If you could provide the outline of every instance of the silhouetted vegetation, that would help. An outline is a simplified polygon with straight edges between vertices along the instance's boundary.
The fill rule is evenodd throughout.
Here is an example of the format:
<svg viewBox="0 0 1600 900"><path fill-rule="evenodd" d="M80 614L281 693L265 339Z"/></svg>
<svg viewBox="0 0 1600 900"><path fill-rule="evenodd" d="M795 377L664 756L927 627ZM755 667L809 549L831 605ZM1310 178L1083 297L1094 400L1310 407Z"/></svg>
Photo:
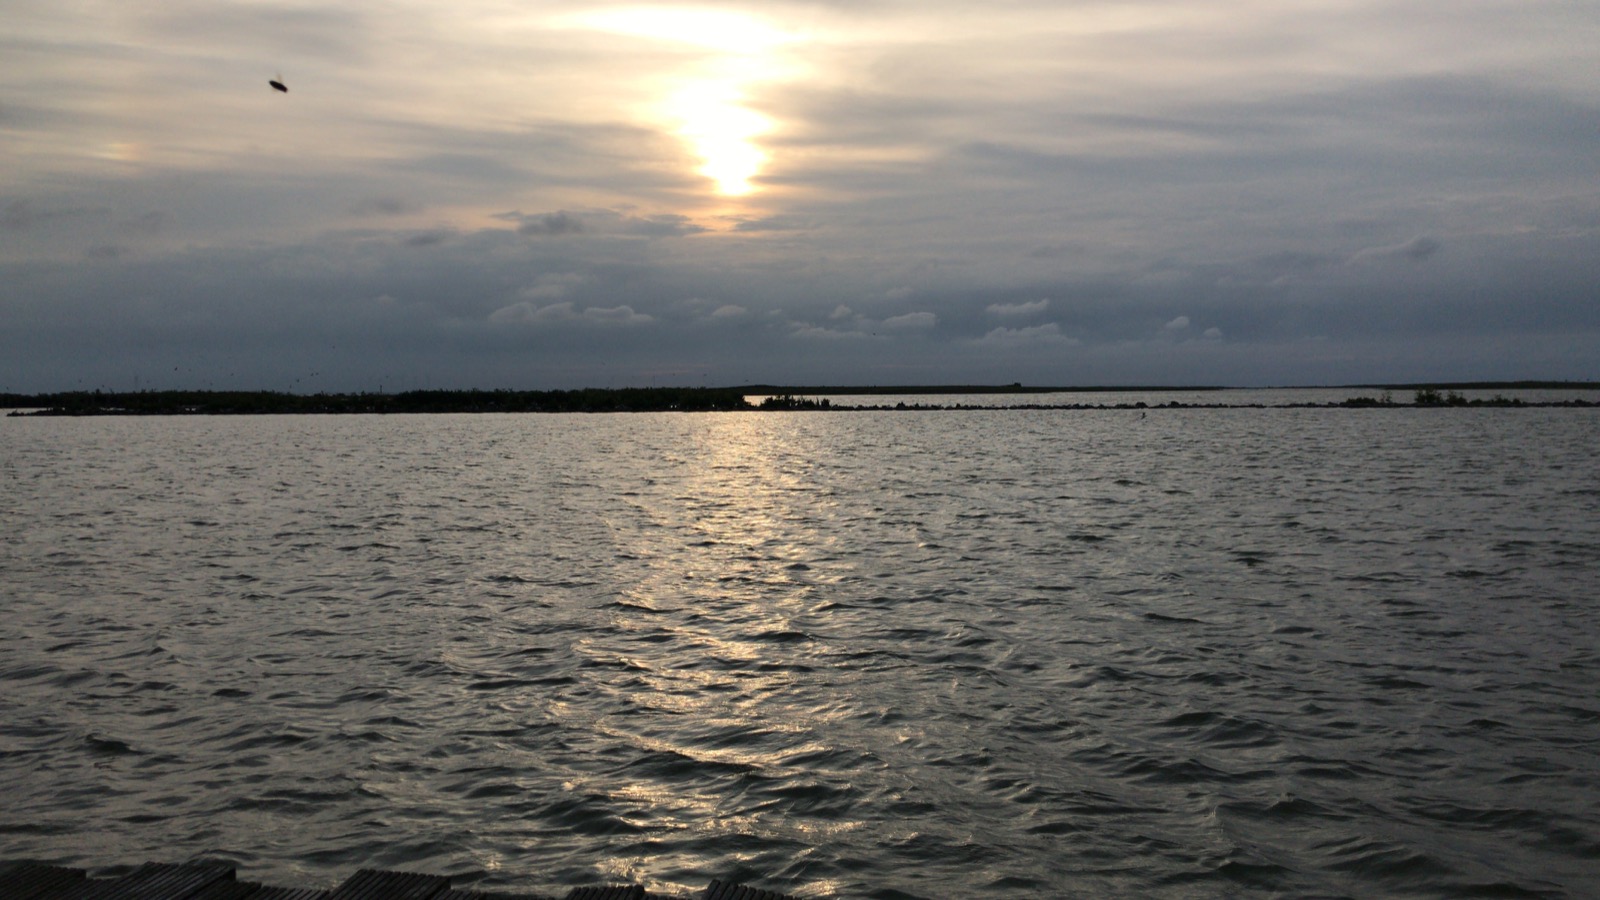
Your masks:
<svg viewBox="0 0 1600 900"><path fill-rule="evenodd" d="M1392 407L1397 405L1393 399L1392 392L1385 390L1379 398L1374 398L1365 396L1348 398L1342 402L1342 406L1355 408L1370 407Z"/></svg>
<svg viewBox="0 0 1600 900"><path fill-rule="evenodd" d="M1341 387L1366 388L1381 388L1387 390L1430 389L1435 391L1442 390L1589 390L1600 389L1600 382L1588 381L1561 381L1524 380L1520 381L1499 381L1389 384L1347 385Z"/></svg>
<svg viewBox="0 0 1600 900"><path fill-rule="evenodd" d="M151 391L125 393L93 391L37 395L0 395L0 402L12 408L32 408L44 415L179 415L409 413L713 411L750 409L742 392L732 389L688 388L631 388L627 389L587 389L566 391L450 390L414 391L392 394L325 394L303 395L275 392Z"/></svg>
<svg viewBox="0 0 1600 900"><path fill-rule="evenodd" d="M767 397L760 403L759 408L766 410L772 409L779 410L825 409L831 408L831 401L825 398L819 400L811 398L801 398L789 393Z"/></svg>
<svg viewBox="0 0 1600 900"><path fill-rule="evenodd" d="M864 394L907 395L1089 393L1097 392L1224 391L1220 388L1029 388L1011 386L920 386L853 388L787 388L767 386L716 388L675 387L536 391L492 390L421 390L398 393L315 394L305 395L268 391L145 391L131 392L81 391L32 395L0 393L0 409L29 410L30 415L178 415L611 412L771 410L1027 410L1264 408L1260 403L1170 401L1152 404L1140 401L1110 404L1027 402L982 405L898 400L892 405L833 404L829 399L805 394ZM1476 407L1590 407L1598 404L1582 399L1530 402L1496 393L1493 397L1468 399L1453 387L1444 385L1408 385L1414 392L1412 404L1395 402L1392 392L1402 386L1386 387L1378 397L1354 396L1339 402L1281 403L1280 407L1319 408ZM1529 389L1598 389L1600 383L1556 382L1466 383L1457 387L1479 390L1497 386L1519 386ZM766 395L757 408L746 401L746 394Z"/></svg>
<svg viewBox="0 0 1600 900"><path fill-rule="evenodd" d="M991 394L1086 393L1185 391L1190 392L1229 391L1225 386L1164 386L1142 385L1098 386L1026 386L1020 383L1002 385L848 385L844 386L748 384L735 387L741 393L760 396L797 396L826 394L835 396L862 395L970 394L974 395Z"/></svg>
<svg viewBox="0 0 1600 900"><path fill-rule="evenodd" d="M1498 407L1527 405L1521 399L1509 398L1497 393L1490 399L1469 399L1454 390L1441 391L1431 388L1419 388L1414 395L1414 403L1418 406L1493 406ZM1584 405L1580 400L1575 405Z"/></svg>

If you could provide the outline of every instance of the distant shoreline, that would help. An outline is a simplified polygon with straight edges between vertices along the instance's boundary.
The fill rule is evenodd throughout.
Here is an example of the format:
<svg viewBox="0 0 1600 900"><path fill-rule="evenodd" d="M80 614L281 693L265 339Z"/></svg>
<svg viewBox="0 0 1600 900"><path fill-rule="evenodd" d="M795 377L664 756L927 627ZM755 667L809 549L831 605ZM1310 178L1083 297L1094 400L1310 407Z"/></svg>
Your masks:
<svg viewBox="0 0 1600 900"><path fill-rule="evenodd" d="M301 394L267 391L149 391L127 392L82 391L31 395L0 394L0 408L12 409L11 416L348 414L623 412L779 410L869 411L874 410L1134 409L1235 408L1568 407L1600 407L1588 400L1530 401L1498 394L1491 398L1466 398L1460 390L1600 390L1600 382L1510 381L1277 388L1233 388L1221 386L1121 386L1051 387L1018 385L816 386L751 385L720 388L637 388L554 391L474 390L422 390L397 393ZM956 403L833 404L827 397L864 396L916 396L1211 392L1238 390L1342 390L1382 392L1377 396L1352 396L1341 401L1270 404L1171 402L962 404ZM1395 399L1396 393L1409 393L1410 401ZM761 403L750 403L751 395L764 398Z"/></svg>
<svg viewBox="0 0 1600 900"><path fill-rule="evenodd" d="M1188 392L1203 392L1249 390L1372 390L1380 391L1456 390L1600 390L1600 381L1517 380L1509 381L1379 383L1352 384L1239 386L1233 385L1138 385L1032 386L1015 383L1007 385L807 386L755 384L732 388L747 394L815 394L848 395L1032 393Z"/></svg>

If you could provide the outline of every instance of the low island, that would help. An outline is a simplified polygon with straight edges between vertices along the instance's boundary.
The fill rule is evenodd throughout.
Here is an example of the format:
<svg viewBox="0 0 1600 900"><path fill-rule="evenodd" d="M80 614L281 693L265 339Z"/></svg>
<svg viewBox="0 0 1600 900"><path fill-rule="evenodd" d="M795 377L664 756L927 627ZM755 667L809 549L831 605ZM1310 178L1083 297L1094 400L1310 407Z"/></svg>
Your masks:
<svg viewBox="0 0 1600 900"><path fill-rule="evenodd" d="M1019 384L939 386L781 386L764 384L717 388L671 387L531 391L517 390L417 390L394 393L330 393L298 394L274 391L81 391L35 394L0 394L0 407L12 410L11 415L80 416L107 415L180 415L630 412L774 410L1087 409L1226 408L1258 407L1262 404L1228 403L1222 386L1033 387ZM1284 407L1367 408L1485 406L1498 407L1595 405L1582 398L1532 402L1497 392L1506 390L1593 390L1600 387L1596 382L1521 381L1410 385L1356 385L1350 389L1377 392L1352 396L1340 401L1277 404ZM1218 402L1136 402L1096 403L1083 398L1061 403L1060 394L1163 392L1218 392ZM1016 402L977 405L937 401L937 396L1013 394ZM851 404L827 399L857 395L906 397L893 403ZM1461 390L1497 391L1492 397L1468 399Z"/></svg>

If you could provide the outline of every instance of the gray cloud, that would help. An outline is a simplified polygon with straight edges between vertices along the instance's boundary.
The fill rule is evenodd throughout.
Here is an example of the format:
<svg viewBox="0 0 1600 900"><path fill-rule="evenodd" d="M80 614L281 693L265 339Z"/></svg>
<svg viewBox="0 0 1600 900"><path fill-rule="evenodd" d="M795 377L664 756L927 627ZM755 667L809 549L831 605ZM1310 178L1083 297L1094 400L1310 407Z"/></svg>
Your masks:
<svg viewBox="0 0 1600 900"><path fill-rule="evenodd" d="M530 324L571 321L579 316L571 302L556 303L541 307L529 301L523 301L498 309L489 315L489 321L496 323L517 324Z"/></svg>
<svg viewBox="0 0 1600 900"><path fill-rule="evenodd" d="M403 238L403 242L406 246L417 247L426 247L436 245L443 242L449 237L450 233L444 230L435 230L413 234Z"/></svg>
<svg viewBox="0 0 1600 900"><path fill-rule="evenodd" d="M553 236L580 234L586 230L583 220L575 215L564 210L551 213L528 217L517 216L521 221L517 229L518 233L526 235Z"/></svg>
<svg viewBox="0 0 1600 900"><path fill-rule="evenodd" d="M1000 327L992 329L977 340L981 343L1012 347L1022 345L1073 345L1079 342L1062 334L1059 324L1052 322L1039 325L1016 328Z"/></svg>
<svg viewBox="0 0 1600 900"><path fill-rule="evenodd" d="M103 208L85 207L66 207L50 208L41 206L26 198L6 200L0 207L0 229L18 231L29 230L69 220L96 219L104 218L109 211Z"/></svg>
<svg viewBox="0 0 1600 900"><path fill-rule="evenodd" d="M625 216L620 221L620 230L625 233L656 237L673 237L684 236L706 232L707 228L691 220L688 216L677 214L658 214L643 217Z"/></svg>
<svg viewBox="0 0 1600 900"><path fill-rule="evenodd" d="M888 318L881 322L881 327L888 330L905 332L916 331L924 331L932 328L939 322L936 314L924 311L918 311Z"/></svg>
<svg viewBox="0 0 1600 900"><path fill-rule="evenodd" d="M352 205L350 210L353 215L360 216L398 216L413 213L421 210L418 205L398 198L390 197L374 197L361 199Z"/></svg>
<svg viewBox="0 0 1600 900"><path fill-rule="evenodd" d="M622 325L642 325L655 321L653 316L637 312L630 306L621 305L616 307L606 308L591 308L584 310L584 317L595 322Z"/></svg>
<svg viewBox="0 0 1600 900"><path fill-rule="evenodd" d="M802 231L815 227L814 224L794 216L782 215L775 215L749 219L739 219L734 226L734 230L740 232L754 232L775 231L779 232Z"/></svg>
<svg viewBox="0 0 1600 900"><path fill-rule="evenodd" d="M804 340L813 341L858 341L868 339L870 335L857 330L832 329L813 325L796 324L791 333L793 337Z"/></svg>
<svg viewBox="0 0 1600 900"><path fill-rule="evenodd" d="M706 232L708 228L681 214L658 214L639 216L606 209L589 209L578 211L560 210L549 213L527 215L517 212L496 214L496 218L518 222L517 232L524 235L545 237L590 234L628 235L644 237L679 237Z"/></svg>
<svg viewBox="0 0 1600 900"><path fill-rule="evenodd" d="M1023 317L1036 315L1045 312L1050 304L1047 298L1021 303L1002 303L990 304L985 310L992 315L1003 317Z"/></svg>
<svg viewBox="0 0 1600 900"><path fill-rule="evenodd" d="M285 60L308 60L361 61L370 57L372 46L368 39L376 26L353 7L324 7L273 5L264 3L223 5L188 1L168 2L134 18L136 26L146 39L171 47L187 41L202 45L222 37L244 52L278 60L279 67L286 65Z"/></svg>
<svg viewBox="0 0 1600 900"><path fill-rule="evenodd" d="M1438 240L1427 236L1419 236L1401 244L1363 249L1353 255L1352 261L1392 258L1397 258L1417 262L1428 260L1440 251L1442 246Z"/></svg>

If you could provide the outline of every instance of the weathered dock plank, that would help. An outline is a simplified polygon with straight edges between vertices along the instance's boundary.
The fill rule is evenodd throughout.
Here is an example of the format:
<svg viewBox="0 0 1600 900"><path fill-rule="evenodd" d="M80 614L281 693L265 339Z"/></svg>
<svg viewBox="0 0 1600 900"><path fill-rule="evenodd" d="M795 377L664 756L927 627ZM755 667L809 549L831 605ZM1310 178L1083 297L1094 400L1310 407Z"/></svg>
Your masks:
<svg viewBox="0 0 1600 900"><path fill-rule="evenodd" d="M334 890L328 900L429 900L449 889L448 877L368 869L362 869Z"/></svg>
<svg viewBox="0 0 1600 900"><path fill-rule="evenodd" d="M250 896L247 900L327 900L330 894L329 890L287 888L264 886L259 892Z"/></svg>
<svg viewBox="0 0 1600 900"><path fill-rule="evenodd" d="M9 900L38 900L53 896L70 887L86 880L87 876L86 870L59 866L30 863L14 863L0 868L0 896Z"/></svg>
<svg viewBox="0 0 1600 900"><path fill-rule="evenodd" d="M110 879L89 879L51 896L49 900L187 900L214 883L236 880L233 867L220 863L174 864L148 862L125 877Z"/></svg>
<svg viewBox="0 0 1600 900"><path fill-rule="evenodd" d="M238 881L222 881L214 883L189 896L186 900L243 900L257 898L262 887L259 882Z"/></svg>
<svg viewBox="0 0 1600 900"><path fill-rule="evenodd" d="M638 885L627 885L625 886L606 886L573 888L567 895L565 900L646 900L646 893L643 887Z"/></svg>
<svg viewBox="0 0 1600 900"><path fill-rule="evenodd" d="M491 894L486 890L468 890L464 887L454 887L433 899L436 900L556 900L546 894Z"/></svg>
<svg viewBox="0 0 1600 900"><path fill-rule="evenodd" d="M735 883L725 883L714 878L703 894L701 900L794 900L788 896L775 892L754 888Z"/></svg>

